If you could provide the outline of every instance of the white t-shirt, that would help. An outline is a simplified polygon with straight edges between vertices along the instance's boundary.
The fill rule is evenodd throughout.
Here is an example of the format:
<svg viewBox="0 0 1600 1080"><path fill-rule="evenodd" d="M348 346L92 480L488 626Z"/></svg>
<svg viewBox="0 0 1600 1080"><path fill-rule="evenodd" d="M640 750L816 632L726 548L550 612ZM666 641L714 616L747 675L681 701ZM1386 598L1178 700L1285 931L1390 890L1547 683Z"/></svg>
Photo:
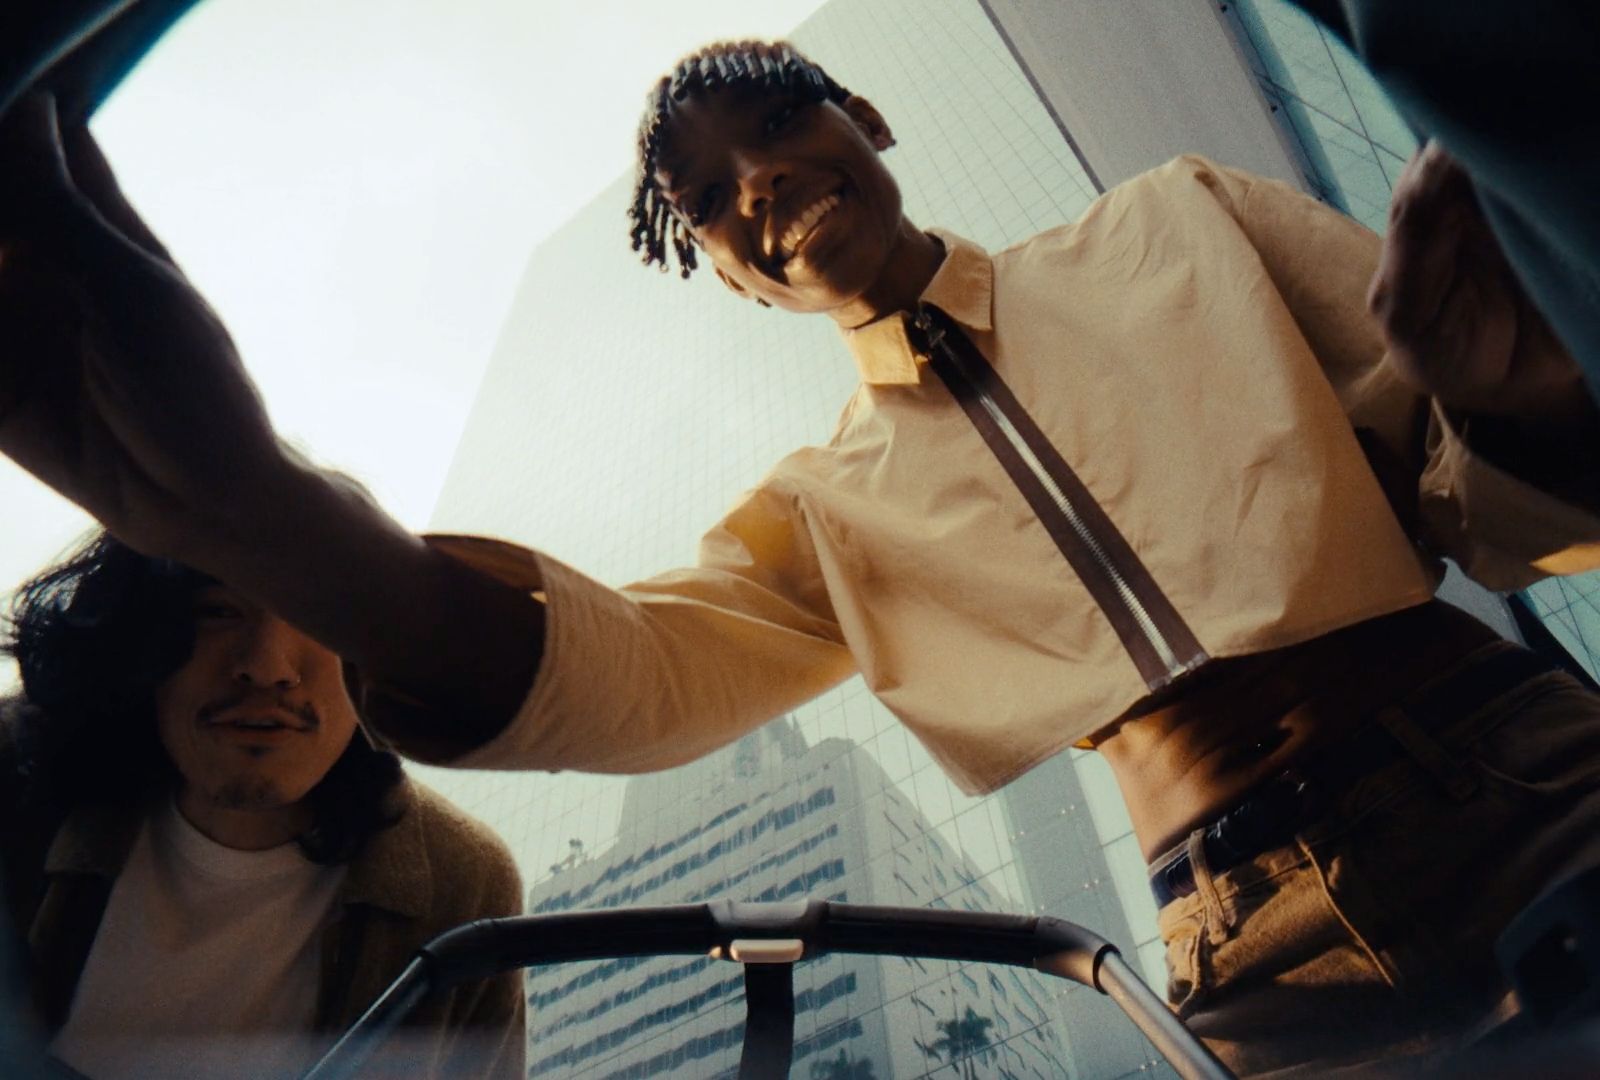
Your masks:
<svg viewBox="0 0 1600 1080"><path fill-rule="evenodd" d="M153 1080L157 1078L267 1078L296 1075L311 1063L330 1041L310 1035L319 986L321 934L332 915L344 868L315 865L292 843L264 851L240 851L217 844L192 827L171 804L145 822L122 873L116 879L67 1019L51 1045L51 1053L94 1080Z"/></svg>

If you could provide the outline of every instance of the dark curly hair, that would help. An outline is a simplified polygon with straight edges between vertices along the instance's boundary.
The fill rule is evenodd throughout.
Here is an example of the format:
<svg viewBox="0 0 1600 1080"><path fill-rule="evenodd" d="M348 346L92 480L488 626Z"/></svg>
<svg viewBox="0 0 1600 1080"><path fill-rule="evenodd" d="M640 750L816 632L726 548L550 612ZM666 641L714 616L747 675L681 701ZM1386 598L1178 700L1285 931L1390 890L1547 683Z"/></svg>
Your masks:
<svg viewBox="0 0 1600 1080"><path fill-rule="evenodd" d="M187 662L195 645L194 595L215 581L188 566L142 555L101 531L69 557L20 586L12 600L10 637L1 647L19 663L26 702L13 712L11 737L21 801L58 815L87 803L135 805L174 789L179 777L159 740L154 700L158 686ZM398 788L404 778L398 757L374 747L359 728L347 748L310 794L314 825L297 840L308 858L323 865L349 861L371 836L399 819Z"/></svg>
<svg viewBox="0 0 1600 1080"><path fill-rule="evenodd" d="M713 43L681 59L650 91L637 136L637 173L633 201L629 210L632 249L643 252L643 263L668 270L667 247L670 240L683 278L688 278L697 265L694 239L685 222L675 212L656 183L657 156L675 105L700 92L715 92L722 88L755 87L770 95L789 94L813 102L830 101L842 105L852 94L787 42L734 41Z"/></svg>

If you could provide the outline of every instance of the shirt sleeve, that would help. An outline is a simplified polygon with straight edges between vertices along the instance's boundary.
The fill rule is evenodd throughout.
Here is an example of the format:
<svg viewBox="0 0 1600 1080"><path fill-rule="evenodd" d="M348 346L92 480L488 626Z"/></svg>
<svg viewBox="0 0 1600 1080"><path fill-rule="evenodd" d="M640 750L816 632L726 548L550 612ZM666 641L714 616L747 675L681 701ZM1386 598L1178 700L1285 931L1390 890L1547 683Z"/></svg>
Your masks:
<svg viewBox="0 0 1600 1080"><path fill-rule="evenodd" d="M1558 495L1518 476L1514 460L1492 463L1473 449L1471 417L1458 414L1416 392L1398 376L1387 358L1381 331L1367 309L1366 293L1378 261L1381 239L1358 222L1283 183L1254 176L1191 155L1172 164L1209 189L1244 231L1327 375L1402 523L1428 550L1451 558L1479 583L1496 590L1519 589L1547 575L1576 573L1600 567L1600 491L1563 489ZM1543 464L1529 475L1548 475Z"/></svg>
<svg viewBox="0 0 1600 1080"><path fill-rule="evenodd" d="M547 605L546 641L539 673L523 707L498 737L446 763L461 768L578 770L617 773L653 771L692 761L844 680L856 670L832 610L798 498L770 482L747 495L701 542L697 566L665 573L619 590L609 588L544 554L498 541L440 535L428 539L433 546L506 583L537 590Z"/></svg>

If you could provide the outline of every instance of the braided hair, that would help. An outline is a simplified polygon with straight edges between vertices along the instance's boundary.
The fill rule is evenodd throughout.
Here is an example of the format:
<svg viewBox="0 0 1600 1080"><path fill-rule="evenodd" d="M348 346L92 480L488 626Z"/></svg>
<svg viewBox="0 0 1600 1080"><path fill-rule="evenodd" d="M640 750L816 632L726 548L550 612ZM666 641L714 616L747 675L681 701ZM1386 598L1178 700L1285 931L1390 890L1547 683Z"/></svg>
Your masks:
<svg viewBox="0 0 1600 1080"><path fill-rule="evenodd" d="M657 158L675 105L700 92L714 92L725 87L756 87L768 94L788 93L811 102L831 101L842 105L851 95L847 90L787 42L738 41L713 43L683 58L650 91L638 131L637 146L638 173L630 213L632 250L643 251L642 263L668 269L667 247L670 242L685 280L697 266L695 242L685 221L675 212L656 182Z"/></svg>

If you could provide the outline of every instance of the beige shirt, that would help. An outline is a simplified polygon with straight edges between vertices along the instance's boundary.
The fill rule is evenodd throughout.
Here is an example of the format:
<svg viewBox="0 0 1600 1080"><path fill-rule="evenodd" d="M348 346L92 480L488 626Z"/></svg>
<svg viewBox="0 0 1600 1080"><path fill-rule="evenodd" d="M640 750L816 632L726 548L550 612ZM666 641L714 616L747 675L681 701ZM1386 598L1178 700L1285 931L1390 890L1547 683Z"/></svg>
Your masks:
<svg viewBox="0 0 1600 1080"><path fill-rule="evenodd" d="M957 320L1128 543L1201 648L1190 664L1285 646L1428 599L1439 577L1435 554L1450 554L1483 583L1500 588L1600 564L1600 519L1532 489L1470 453L1444 414L1393 377L1363 300L1379 247L1371 231L1291 189L1189 156L1129 182L1097 201L1082 218L994 256L941 233L949 254L922 297ZM1152 691L1107 618L952 396L912 346L903 312L845 335L863 379L828 444L790 454L703 539L698 564L614 591L543 555L491 541L441 537L434 544L509 581L545 592L549 614L545 655L530 697L506 731L454 764L477 767L647 771L696 758L856 672L968 792L988 791L1113 722ZM1375 476L1368 454L1385 475L1394 505Z"/></svg>

